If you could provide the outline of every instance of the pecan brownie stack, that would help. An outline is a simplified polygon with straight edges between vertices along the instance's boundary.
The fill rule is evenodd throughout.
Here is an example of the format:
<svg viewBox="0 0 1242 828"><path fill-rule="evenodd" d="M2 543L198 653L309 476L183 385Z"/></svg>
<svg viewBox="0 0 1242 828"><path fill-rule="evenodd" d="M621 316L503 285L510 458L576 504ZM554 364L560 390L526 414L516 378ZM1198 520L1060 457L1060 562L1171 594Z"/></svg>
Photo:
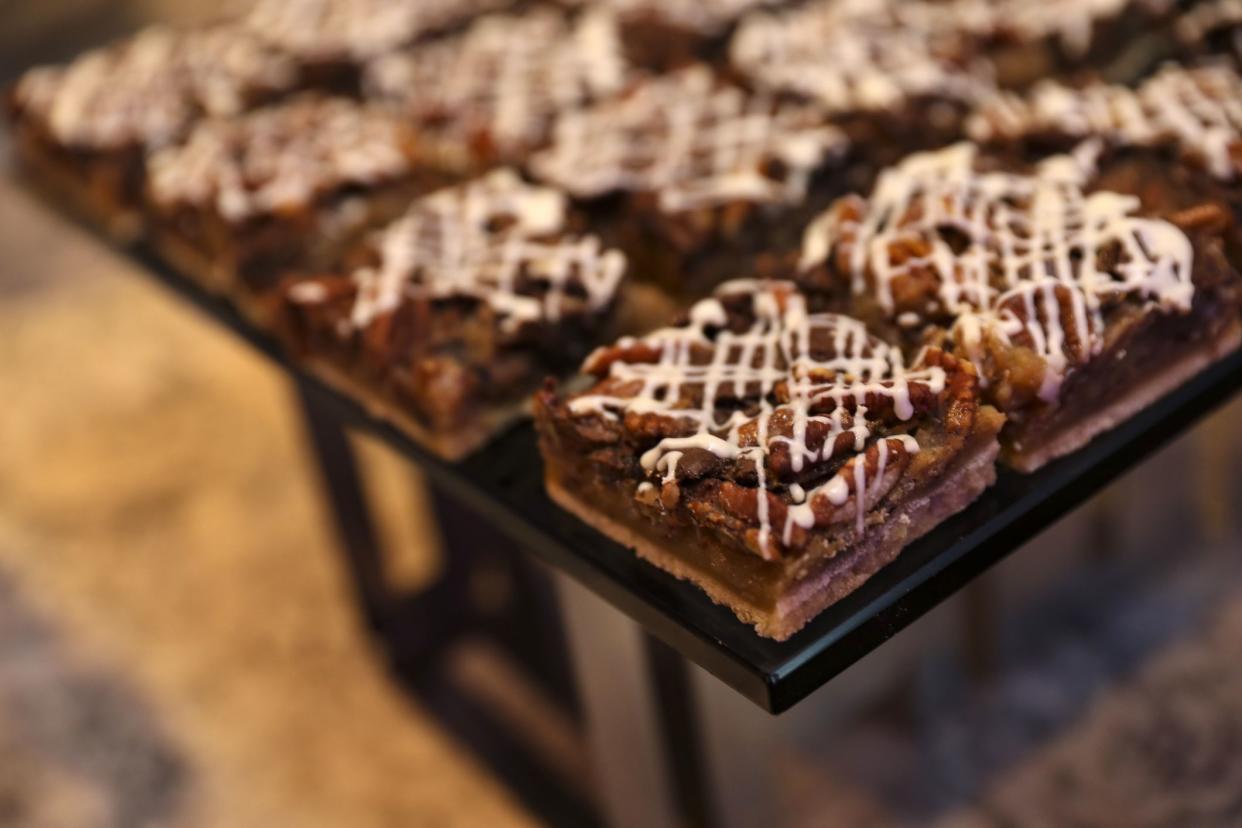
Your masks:
<svg viewBox="0 0 1242 828"><path fill-rule="evenodd" d="M1099 142L1089 142L1070 155L1050 156L1034 167L981 155L972 143L912 156L883 174L870 198L844 197L808 228L803 245L800 282L914 348L928 341L940 343L979 366L985 398L1009 417L1002 441L1007 462L1026 472L1077 448L1164 394L1239 345L1238 276L1223 254L1229 215L1219 204L1188 199L1158 155L1102 155Z"/></svg>
<svg viewBox="0 0 1242 828"><path fill-rule="evenodd" d="M904 546L968 504L994 480L997 432L1004 418L978 401L974 368L934 347L906 366L900 351L870 336L861 323L847 317L809 313L805 299L790 283L740 281L721 286L713 297L695 304L680 324L597 350L583 367L596 384L585 392L563 396L549 388L536 397L536 417L550 493L558 503L674 576L690 579L765 636L784 640L895 557Z"/></svg>
<svg viewBox="0 0 1242 828"><path fill-rule="evenodd" d="M207 116L233 116L292 89L297 79L293 62L236 27L223 25L197 30L177 30L154 26L118 43L85 53L67 65L36 68L26 73L11 90L8 101L18 159L37 179L75 206L83 215L128 241L139 234L146 154L179 141L194 124Z"/></svg>
<svg viewBox="0 0 1242 828"><path fill-rule="evenodd" d="M441 455L454 460L477 447L518 413L544 376L570 368L603 333L626 267L621 253L604 248L595 236L572 234L564 196L553 190L524 183L509 169L499 169L478 180L431 194L415 202L405 216L376 235L342 273L291 280L284 285L279 325L292 346L329 380L358 394Z"/></svg>
<svg viewBox="0 0 1242 828"><path fill-rule="evenodd" d="M325 268L366 227L400 214L412 196L441 185L447 178L426 156L412 129L390 113L343 99L307 94L239 118L204 121L181 144L157 152L148 161L149 233L158 251L178 268L209 288L230 293L243 301L269 287L285 268Z"/></svg>
<svg viewBox="0 0 1242 828"><path fill-rule="evenodd" d="M701 295L725 279L740 275L757 251L782 249L781 240L796 240L797 229L827 203L847 142L843 134L827 124L816 107L781 103L767 95L752 95L723 81L702 64L636 86L625 95L582 111L564 113L556 122L550 147L534 155L528 167L536 178L563 189L582 203L601 236L627 251L634 276L657 283L679 299Z"/></svg>
<svg viewBox="0 0 1242 828"><path fill-rule="evenodd" d="M553 118L561 112L577 109L621 91L633 73L624 57L613 17L592 11L573 21L547 8L520 15L497 15L480 18L464 34L380 57L367 65L363 85L366 97L390 104L426 137L457 148L457 168L483 168L497 162L517 162L547 142Z"/></svg>

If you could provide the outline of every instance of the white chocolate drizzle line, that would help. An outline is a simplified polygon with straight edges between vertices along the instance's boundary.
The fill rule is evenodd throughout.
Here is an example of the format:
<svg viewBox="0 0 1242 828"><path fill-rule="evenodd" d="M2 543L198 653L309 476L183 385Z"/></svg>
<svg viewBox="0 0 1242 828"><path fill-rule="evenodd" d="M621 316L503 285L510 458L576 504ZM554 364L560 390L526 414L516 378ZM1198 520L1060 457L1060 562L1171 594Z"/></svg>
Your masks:
<svg viewBox="0 0 1242 828"><path fill-rule="evenodd" d="M569 407L574 416L597 415L616 419L628 413L657 414L693 426L690 436L666 437L640 457L642 468L667 483L675 479L677 465L687 448L703 449L726 461L751 460L757 473L758 547L767 555L774 530L769 512L767 458L777 444L787 444L794 472L828 459L839 435L852 433L855 453L832 479L808 491L797 485L790 487L792 501L783 526L774 527L782 544L789 546L795 526L810 530L816 523L815 507L841 507L854 495L856 527L861 536L869 492L864 451L875 437L880 466L875 485L882 481L893 439L909 454L918 451L918 443L909 435L884 435L879 424L868 419L867 398L891 398L896 416L905 422L914 416L910 385L923 383L938 395L945 388L945 369L935 366L906 370L900 351L872 338L859 321L831 314L808 314L804 298L789 283L736 280L719 287L715 297L748 296L755 323L740 333L723 328L728 318L719 297L695 303L686 325L658 330L638 340L627 338L616 344L621 349L640 343L659 354L655 362L612 362L609 377L637 390L622 396L589 393L570 400ZM791 436L770 435L769 421L779 411L792 416ZM828 427L829 435L818 448L807 445L807 428L812 422ZM816 332L831 336L831 354L813 356L811 345ZM722 402L722 392L754 404L750 414ZM697 409L678 405L685 392L702 397ZM775 403L772 394L779 382L787 384L787 402ZM755 425L755 445L743 445L742 427ZM710 349L711 359L695 358L694 350Z"/></svg>
<svg viewBox="0 0 1242 828"><path fill-rule="evenodd" d="M553 117L559 112L576 109L621 90L631 73L624 58L614 18L605 13L588 12L572 25L562 15L546 9L519 16L491 16L480 19L460 36L385 55L368 64L363 83L368 97L391 102L422 126L466 143L482 135L494 143L501 153L509 156L544 143L549 133Z"/></svg>
<svg viewBox="0 0 1242 828"><path fill-rule="evenodd" d="M965 142L939 151L916 154L882 173L860 221L843 217L839 202L813 222L804 235L802 267L811 269L835 255L847 254L854 293L868 292L889 314L895 313L894 283L901 278L931 273L944 312L955 318L954 335L976 361L986 334L1009 344L1018 338L1043 358L1046 366L1041 398L1052 402L1072 361L1086 361L1103 346L1102 304L1121 297L1135 297L1169 311L1189 309L1193 296L1191 243L1181 230L1166 221L1133 216L1140 203L1135 196L1101 191L1086 193L1100 146L1088 142L1072 154L1046 158L1032 175L975 171L976 146ZM1115 245L1119 251L1115 265L1106 270L1096 266L1099 251ZM943 235L950 228L965 240L956 252ZM900 254L914 247L927 251L921 255Z"/></svg>
<svg viewBox="0 0 1242 828"><path fill-rule="evenodd" d="M381 259L377 267L361 269L352 275L358 289L349 324L354 329L363 329L381 315L396 309L404 297L418 299L471 298L489 305L503 330L511 332L528 323L557 321L568 304L585 305L589 311L598 311L612 301L625 269L625 259L619 251L603 249L597 237L564 238L564 197L556 191L523 183L512 170L498 169L473 182L437 192L416 201L405 216L378 234L376 247ZM323 294L293 294L292 300L310 303L324 300Z"/></svg>
<svg viewBox="0 0 1242 828"><path fill-rule="evenodd" d="M1116 85L1094 84L1077 89L1052 82L1041 83L1025 96L1001 92L983 103L968 119L967 129L973 139L983 141L1047 132L1075 137L1099 137L1116 145L1151 146L1171 141L1187 156L1199 160L1213 176L1227 180L1237 176L1236 157L1242 149L1242 77L1224 64L1191 68L1169 65L1134 89Z"/></svg>
<svg viewBox="0 0 1242 828"><path fill-rule="evenodd" d="M125 40L86 53L65 66L37 68L25 74L13 92L18 106L36 115L57 140L69 145L95 149L111 149L132 145L153 150L179 139L196 119L203 116L233 116L243 111L255 96L291 89L297 79L295 64L237 27L221 26L182 31L160 26L150 27Z"/></svg>
<svg viewBox="0 0 1242 828"><path fill-rule="evenodd" d="M633 93L582 111L564 113L555 123L552 146L534 156L529 167L536 176L584 199L625 191L657 193L660 208L667 213L717 206L735 201L788 204L803 200L812 173L845 150L846 140L842 132L825 124L822 113L810 107L779 105L766 95L748 95L738 88L723 85L706 66L698 65L640 85ZM771 165L784 167L777 174Z"/></svg>
<svg viewBox="0 0 1242 828"><path fill-rule="evenodd" d="M756 13L744 19L729 45L732 64L758 87L773 91L795 93L816 101L831 113L897 110L913 97L925 96L954 100L972 100L992 87L990 68L981 63L963 63L961 56L966 46L961 33L943 25L942 19L956 4L938 3L924 15L914 13L921 3L894 3L865 0L841 0L837 2L818 2L786 12Z"/></svg>
<svg viewBox="0 0 1242 828"><path fill-rule="evenodd" d="M435 33L459 24L478 14L503 7L511 0L258 0L249 6L241 22L255 34L305 61L365 60L409 43L424 35Z"/></svg>
<svg viewBox="0 0 1242 828"><path fill-rule="evenodd" d="M183 144L162 150L148 160L151 193L156 202L215 207L223 218L235 222L254 216L309 207L319 195L342 186L375 184L398 179L410 171L409 134L396 118L385 112L356 104L344 99L303 96L281 105L259 110L240 118L205 121L198 125Z"/></svg>

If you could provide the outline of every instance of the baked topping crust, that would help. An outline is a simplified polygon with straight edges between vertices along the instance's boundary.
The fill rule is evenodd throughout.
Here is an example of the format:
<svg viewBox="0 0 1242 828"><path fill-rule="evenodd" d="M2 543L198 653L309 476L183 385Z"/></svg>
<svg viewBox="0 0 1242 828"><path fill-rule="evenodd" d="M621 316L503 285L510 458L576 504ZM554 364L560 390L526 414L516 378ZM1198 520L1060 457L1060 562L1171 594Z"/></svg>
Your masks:
<svg viewBox="0 0 1242 828"><path fill-rule="evenodd" d="M563 402L543 401L571 423L583 445L574 448L635 486L632 497L656 511L678 510L704 527L731 531L743 547L770 561L798 551L814 530L842 524L864 534L866 514L908 477L927 476L967 439L977 410L974 369L934 348L907 367L899 350L870 336L860 322L838 315L808 313L805 298L789 283L742 280L723 285L712 298L696 303L681 324L595 351L583 368L598 380L594 387ZM924 439L934 449L919 462Z"/></svg>
<svg viewBox="0 0 1242 828"><path fill-rule="evenodd" d="M1136 196L1087 189L1094 175L1099 143L1084 144L1073 155L1051 156L1030 173L980 170L975 145L962 143L940 151L918 154L882 174L869 201L853 195L840 200L806 230L801 265L808 281L845 279L888 319L913 330L928 324L948 330L962 351L981 365L991 352L1010 353L1006 373L1026 376L1023 384L1044 402L1054 402L1068 372L1090 361L1103 348L1108 321L1123 304L1141 312L1187 313L1194 298L1192 243L1184 231L1169 221L1138 216L1139 200Z"/></svg>
<svg viewBox="0 0 1242 828"><path fill-rule="evenodd" d="M847 148L843 133L824 124L822 113L813 108L779 103L766 95L750 95L717 79L708 67L699 65L639 85L625 96L582 111L563 114L555 123L552 146L534 156L529 167L536 176L581 198L595 198L623 191L655 194L661 211L674 213L738 202L791 204L802 201L813 173Z"/></svg>
<svg viewBox="0 0 1242 828"><path fill-rule="evenodd" d="M154 201L165 209L183 206L216 210L224 220L238 223L257 216L306 210L315 206L317 200L353 186L373 186L395 181L410 173L418 157L412 130L392 115L377 108L358 105L344 99L304 95L283 104L237 118L206 121L194 129L184 144L159 151L148 161L149 191Z"/></svg>
<svg viewBox="0 0 1242 828"><path fill-rule="evenodd" d="M586 13L574 24L558 13L542 10L519 16L491 16L480 19L460 36L380 57L367 66L363 83L368 97L392 103L416 123L450 139L465 142L488 155L511 157L546 143L554 116L561 112L574 110L621 90L632 73L626 63L613 17L597 12Z"/></svg>
<svg viewBox="0 0 1242 828"><path fill-rule="evenodd" d="M1134 89L1118 85L1092 84L1077 89L1050 81L1039 84L1029 94L998 93L982 103L967 121L967 129L974 140L993 142L1014 141L1036 136L1057 135L1079 138L1098 137L1115 146L1136 147L1174 146L1185 159L1202 166L1220 180L1235 180L1242 165L1242 78L1230 66L1214 65L1191 68L1169 65Z"/></svg>
<svg viewBox="0 0 1242 828"><path fill-rule="evenodd" d="M13 91L13 104L20 118L35 118L52 139L67 146L96 152L130 148L155 149L177 141L202 116L235 116L260 100L293 88L298 76L293 62L235 26L220 25L202 29L178 30L156 25L116 44L89 51L65 66L41 67L24 74Z"/></svg>

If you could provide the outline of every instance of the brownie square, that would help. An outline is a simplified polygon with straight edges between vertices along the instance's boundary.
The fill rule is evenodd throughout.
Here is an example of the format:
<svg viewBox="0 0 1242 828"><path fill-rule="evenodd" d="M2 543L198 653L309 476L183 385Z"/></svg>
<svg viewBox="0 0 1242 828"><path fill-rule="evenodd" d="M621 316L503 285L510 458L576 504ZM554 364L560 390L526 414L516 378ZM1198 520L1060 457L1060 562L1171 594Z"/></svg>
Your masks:
<svg viewBox="0 0 1242 828"><path fill-rule="evenodd" d="M1025 472L1074 450L1157 399L1239 346L1238 275L1225 256L1231 215L1222 203L1197 198L1168 157L1139 151L1107 154L1098 140L1033 164L1000 155L983 154L969 142L913 156L883 173L870 197L845 196L807 229L798 281L828 306L847 309L911 351L933 342L978 365L985 399L1009 417L1001 440L1006 461Z"/></svg>
<svg viewBox="0 0 1242 828"><path fill-rule="evenodd" d="M996 434L1004 418L978 400L974 367L933 347L907 365L900 351L871 336L859 321L833 314L811 313L805 298L789 282L740 280L721 286L713 297L695 304L678 324L595 351L583 367L595 383L579 393L562 394L549 387L536 397L536 421L550 494L559 504L662 569L693 582L764 636L783 640L893 560L903 547L970 503L995 479Z"/></svg>
<svg viewBox="0 0 1242 828"><path fill-rule="evenodd" d="M368 63L362 80L365 97L389 105L418 128L425 140L434 140L456 151L458 167L477 170L500 163L516 163L547 143L556 114L579 109L621 91L635 74L624 56L614 17L594 10L573 19L547 8L518 15L494 15L481 18L462 34L382 56Z"/></svg>
<svg viewBox="0 0 1242 828"><path fill-rule="evenodd" d="M639 84L621 97L582 111L563 114L556 122L550 147L534 155L528 166L533 177L567 191L583 206L604 238L627 252L634 276L659 285L679 301L702 295L715 285L752 267L761 251L795 246L798 229L839 191L832 187L848 143L842 133L825 123L823 114L813 106L783 103L765 95L752 95L723 81L706 66L700 65Z"/></svg>
<svg viewBox="0 0 1242 828"><path fill-rule="evenodd" d="M356 92L362 67L371 59L430 37L451 32L481 14L513 5L514 0L256 0L240 18L240 24L293 57L298 63L304 82L327 91L349 93Z"/></svg>
<svg viewBox="0 0 1242 828"><path fill-rule="evenodd" d="M232 119L216 119L200 123L182 144L156 152L148 161L148 201L150 236L157 250L175 266L210 289L229 293L247 308L250 299L270 287L289 268L325 268L367 228L400 214L412 197L442 184L448 178L424 152L413 129L390 113L345 99L305 94L281 104Z"/></svg>
<svg viewBox="0 0 1242 828"><path fill-rule="evenodd" d="M13 127L16 156L25 169L84 216L128 241L141 233L141 210L146 154L181 140L193 125L208 116L233 116L291 90L297 81L296 67L290 60L234 26L220 25L198 29L148 28L122 41L85 53L66 65L41 67L26 72L8 93L8 108Z"/></svg>
<svg viewBox="0 0 1242 828"><path fill-rule="evenodd" d="M413 203L406 215L370 239L341 272L292 279L282 287L278 326L293 349L324 377L369 401L373 408L446 458L455 459L471 452L519 414L544 376L570 369L604 334L625 269L624 255L604 247L595 236L575 234L564 196L555 190L526 184L511 170L504 167L474 181L431 194Z"/></svg>

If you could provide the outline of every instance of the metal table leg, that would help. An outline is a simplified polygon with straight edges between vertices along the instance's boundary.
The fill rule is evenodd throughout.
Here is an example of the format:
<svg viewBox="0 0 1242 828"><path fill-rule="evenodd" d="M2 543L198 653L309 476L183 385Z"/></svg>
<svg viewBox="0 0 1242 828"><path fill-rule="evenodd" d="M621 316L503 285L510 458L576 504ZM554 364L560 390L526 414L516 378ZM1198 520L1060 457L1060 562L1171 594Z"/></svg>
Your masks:
<svg viewBox="0 0 1242 828"><path fill-rule="evenodd" d="M777 720L660 642L645 635L635 623L566 575L556 576L576 672L588 742L606 821L615 828L680 826L737 828L777 824L771 758L778 733Z"/></svg>
<svg viewBox="0 0 1242 828"><path fill-rule="evenodd" d="M614 828L675 828L683 823L658 717L656 689L650 680L643 632L635 623L564 574L556 576L580 696L587 742L604 822Z"/></svg>
<svg viewBox="0 0 1242 828"><path fill-rule="evenodd" d="M546 575L536 570L528 558L454 501L433 490L434 507L444 542L445 558L437 581L413 593L394 589L385 576L384 557L354 451L342 423L314 386L300 383L297 389L310 446L315 456L359 608L402 686L460 741L467 745L540 819L550 825L589 826L598 821L588 796L541 754L539 745L462 687L452 671L454 647L469 636L498 644L551 701L546 706L564 711L572 723L577 709L552 588Z"/></svg>

